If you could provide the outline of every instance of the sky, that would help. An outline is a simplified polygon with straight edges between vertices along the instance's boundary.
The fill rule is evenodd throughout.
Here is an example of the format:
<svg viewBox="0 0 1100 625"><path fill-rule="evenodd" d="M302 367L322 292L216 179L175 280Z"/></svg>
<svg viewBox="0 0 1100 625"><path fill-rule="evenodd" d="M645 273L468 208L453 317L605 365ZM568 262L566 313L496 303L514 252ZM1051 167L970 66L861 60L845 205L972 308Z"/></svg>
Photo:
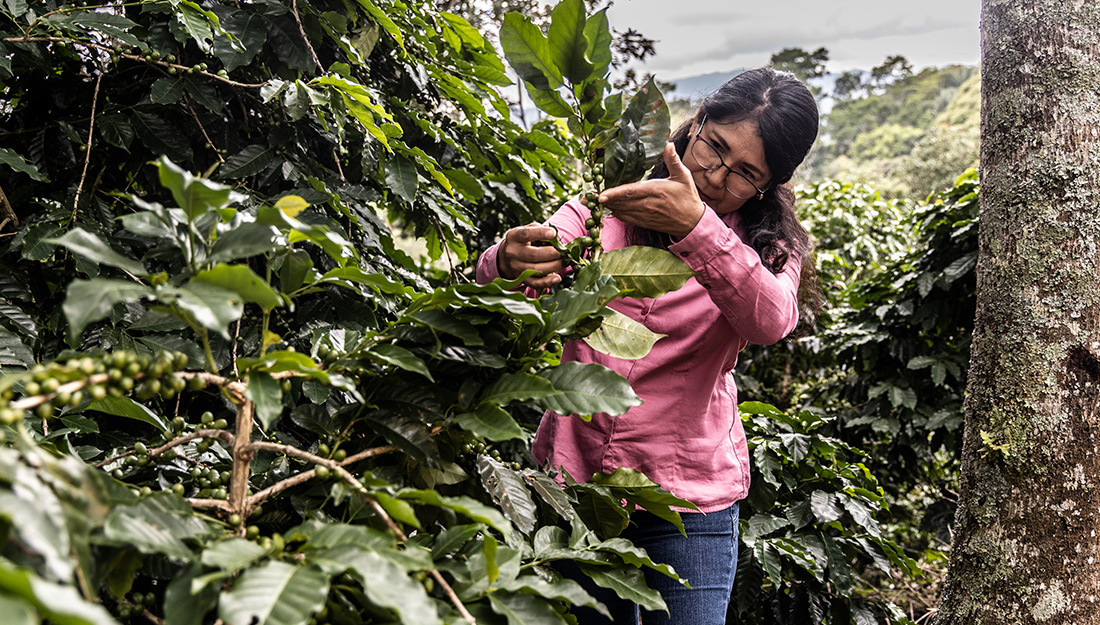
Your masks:
<svg viewBox="0 0 1100 625"><path fill-rule="evenodd" d="M812 51L825 46L831 55L825 70L836 73L852 69L869 69L882 63L889 56L900 54L908 59L915 70L957 64L978 65L980 57L979 20L981 0L757 0L751 3L737 0L616 0L608 12L610 27L621 32L631 28L656 41L657 55L636 69L654 73L658 79L668 81L697 75L767 65L772 54L790 46Z"/></svg>

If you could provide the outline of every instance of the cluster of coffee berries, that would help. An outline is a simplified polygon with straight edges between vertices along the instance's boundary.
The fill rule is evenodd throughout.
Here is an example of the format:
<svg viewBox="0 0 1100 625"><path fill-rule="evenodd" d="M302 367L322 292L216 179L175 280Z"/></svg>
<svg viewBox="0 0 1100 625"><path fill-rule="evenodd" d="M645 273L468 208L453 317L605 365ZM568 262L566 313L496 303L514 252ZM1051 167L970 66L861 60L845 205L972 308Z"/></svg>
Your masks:
<svg viewBox="0 0 1100 625"><path fill-rule="evenodd" d="M157 607L159 601L155 592L144 593L138 592L134 592L128 595L127 602L119 602L117 609L117 616L122 620L127 620L135 616L143 614L145 610Z"/></svg>
<svg viewBox="0 0 1100 625"><path fill-rule="evenodd" d="M21 393L25 398L15 401L15 393L19 388L8 388L0 393L0 424L11 424L21 417L25 409L33 409L36 415L43 419L53 416L56 409L75 408L87 401L95 401L109 396L120 397L133 393L140 399L150 399L156 396L169 400L189 386L196 391L205 385L201 379L195 377L189 382L176 373L188 365L187 354L164 351L154 356L121 349L115 352L71 357L66 360L35 366L24 375Z"/></svg>
<svg viewBox="0 0 1100 625"><path fill-rule="evenodd" d="M588 232L563 245L555 239L551 243L562 255L565 263L575 269L586 265L597 256L601 246L601 230L604 210L598 199L603 189L604 180L603 173L603 164L596 160L582 176L586 184L592 185L584 194L585 201L591 213L590 217L586 219L585 226Z"/></svg>

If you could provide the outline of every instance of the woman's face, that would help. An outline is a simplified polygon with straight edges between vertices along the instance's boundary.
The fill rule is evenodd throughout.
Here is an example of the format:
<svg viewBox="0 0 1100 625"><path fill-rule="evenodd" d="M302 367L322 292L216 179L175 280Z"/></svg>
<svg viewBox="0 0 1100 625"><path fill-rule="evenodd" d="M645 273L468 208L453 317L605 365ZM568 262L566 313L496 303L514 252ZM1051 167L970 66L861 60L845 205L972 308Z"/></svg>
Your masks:
<svg viewBox="0 0 1100 625"><path fill-rule="evenodd" d="M727 175L732 187L737 178L730 171L739 172L760 190L767 190L771 180L771 173L765 161L764 148L755 121L747 120L733 124L721 124L709 119L703 123L701 133L697 119L691 130L691 139L682 161L691 173L700 197L719 214L726 214L740 209L748 200L737 197L726 190ZM696 142L705 142L717 152L726 167L719 166L706 170L693 155L693 150L706 150L706 145L695 146Z"/></svg>

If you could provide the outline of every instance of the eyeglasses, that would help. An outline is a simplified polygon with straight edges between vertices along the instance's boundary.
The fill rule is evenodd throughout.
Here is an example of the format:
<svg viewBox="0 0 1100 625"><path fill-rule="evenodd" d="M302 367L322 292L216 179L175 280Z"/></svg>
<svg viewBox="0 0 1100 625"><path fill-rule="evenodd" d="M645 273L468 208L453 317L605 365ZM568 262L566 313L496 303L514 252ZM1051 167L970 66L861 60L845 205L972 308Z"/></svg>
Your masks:
<svg viewBox="0 0 1100 625"><path fill-rule="evenodd" d="M728 193L740 199L746 200L754 198L758 200L762 199L765 191L758 187L742 173L732 169L724 163L716 147L700 136L706 120L705 115L700 123L690 150L691 155L698 165L708 172L720 168L725 168L728 173L725 180L725 187Z"/></svg>

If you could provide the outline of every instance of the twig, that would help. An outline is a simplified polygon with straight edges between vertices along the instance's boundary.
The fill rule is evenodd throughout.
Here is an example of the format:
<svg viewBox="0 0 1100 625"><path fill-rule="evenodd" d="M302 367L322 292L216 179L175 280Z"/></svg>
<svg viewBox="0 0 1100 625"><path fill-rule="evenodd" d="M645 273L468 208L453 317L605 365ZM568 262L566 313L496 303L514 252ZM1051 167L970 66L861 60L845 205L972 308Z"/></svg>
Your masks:
<svg viewBox="0 0 1100 625"><path fill-rule="evenodd" d="M8 223L10 220L14 227L18 228L19 224L19 220L15 212L2 188L0 188L0 215L4 216L3 223L0 223L0 230L2 230L4 225Z"/></svg>
<svg viewBox="0 0 1100 625"><path fill-rule="evenodd" d="M190 97L185 97L185 101L196 122L208 144L211 147L219 161L223 164L226 162L219 152L217 148L213 143L202 124L192 104Z"/></svg>
<svg viewBox="0 0 1100 625"><path fill-rule="evenodd" d="M333 155L335 164L341 181L346 181L340 160L339 154L335 146L332 150Z"/></svg>
<svg viewBox="0 0 1100 625"><path fill-rule="evenodd" d="M230 510L238 514L243 518L247 518L249 510L247 493L248 493L250 466L257 447L251 441L255 404L251 401L246 401L238 406L236 421L235 442L231 450L233 459L228 497Z"/></svg>
<svg viewBox="0 0 1100 625"><path fill-rule="evenodd" d="M188 503L194 508L214 508L228 512L231 510L228 502L218 499L192 498L187 498Z"/></svg>
<svg viewBox="0 0 1100 625"><path fill-rule="evenodd" d="M144 609L142 614L144 618L145 618L155 625L165 625L165 621L154 614L148 609Z"/></svg>
<svg viewBox="0 0 1100 625"><path fill-rule="evenodd" d="M452 283L457 283L458 274L456 270L446 238L441 226L438 220L432 219L433 223L439 233L441 245L448 261L449 271Z"/></svg>
<svg viewBox="0 0 1100 625"><path fill-rule="evenodd" d="M78 204L85 180L90 160L93 142L96 112L96 108L101 81L103 74L101 71L97 76L94 89L89 124L88 136L85 153L85 160L84 164L74 199L73 212L70 221L75 221L78 209Z"/></svg>
<svg viewBox="0 0 1100 625"><path fill-rule="evenodd" d="M240 375L237 366L237 352L241 323L240 318L237 321L232 347L231 360L234 375Z"/></svg>
<svg viewBox="0 0 1100 625"><path fill-rule="evenodd" d="M148 456L154 458L159 456L168 450L193 440L201 438L216 438L231 447L234 443L234 435L224 430L202 429L173 439L161 446L155 448L148 451ZM96 464L94 468L99 468L117 460L134 454L134 450L130 450L106 459ZM190 461L189 457L184 459Z"/></svg>
<svg viewBox="0 0 1100 625"><path fill-rule="evenodd" d="M304 27L299 14L297 0L293 0L292 5L292 9L299 31L306 46L319 70L323 72L324 68L320 60L310 42L305 32Z"/></svg>

